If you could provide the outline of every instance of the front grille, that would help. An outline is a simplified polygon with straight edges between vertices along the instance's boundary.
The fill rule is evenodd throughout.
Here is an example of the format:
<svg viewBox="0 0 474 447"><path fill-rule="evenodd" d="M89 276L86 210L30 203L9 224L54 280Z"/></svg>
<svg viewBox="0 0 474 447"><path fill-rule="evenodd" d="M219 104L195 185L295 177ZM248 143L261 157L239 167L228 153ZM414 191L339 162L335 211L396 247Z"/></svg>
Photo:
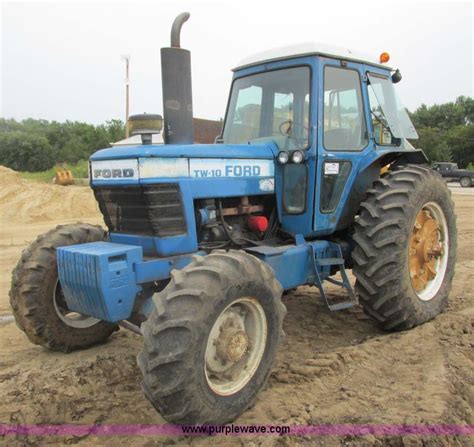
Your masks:
<svg viewBox="0 0 474 447"><path fill-rule="evenodd" d="M161 237L175 236L186 233L186 224L179 184L159 184L146 186L94 187L95 196L110 232L156 236Z"/></svg>

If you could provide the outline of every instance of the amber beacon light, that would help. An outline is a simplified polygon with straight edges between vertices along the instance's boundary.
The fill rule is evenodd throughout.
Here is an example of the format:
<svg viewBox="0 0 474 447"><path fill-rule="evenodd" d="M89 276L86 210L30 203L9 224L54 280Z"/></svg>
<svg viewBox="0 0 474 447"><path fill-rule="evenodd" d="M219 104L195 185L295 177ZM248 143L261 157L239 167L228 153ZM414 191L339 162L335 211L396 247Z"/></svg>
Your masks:
<svg viewBox="0 0 474 447"><path fill-rule="evenodd" d="M386 63L390 60L390 56L389 53L385 52L382 52L380 56L380 63Z"/></svg>

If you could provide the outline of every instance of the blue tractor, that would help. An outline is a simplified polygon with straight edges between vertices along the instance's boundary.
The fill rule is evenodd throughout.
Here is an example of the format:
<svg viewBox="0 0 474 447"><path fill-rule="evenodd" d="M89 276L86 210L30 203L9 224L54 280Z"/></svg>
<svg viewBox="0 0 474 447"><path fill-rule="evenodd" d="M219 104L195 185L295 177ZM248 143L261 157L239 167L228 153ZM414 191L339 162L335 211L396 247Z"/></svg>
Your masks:
<svg viewBox="0 0 474 447"><path fill-rule="evenodd" d="M25 250L13 274L10 297L16 321L32 342L56 351L71 351L102 342L121 326L143 335L144 347L138 358L145 395L167 421L184 424L228 423L250 407L272 371L286 310L281 300L282 293L303 285L315 286L332 311L359 304L383 330L396 331L410 329L437 316L446 304L453 279L456 251L456 225L451 196L440 175L429 168L424 153L407 142L418 136L394 89L402 74L381 63L389 59L386 53L376 62L344 49L309 44L283 48L251 56L235 68L222 133L213 145L193 144L190 52L180 47L180 31L189 14L178 15L171 30L171 47L161 49L164 117L143 115L131 119L132 133L141 135L142 144L102 149L90 158L90 183L109 231L87 224L63 225L41 236ZM335 302L324 291L328 282L344 289L344 300ZM162 128L165 144L152 144L152 135ZM351 269L356 279L353 289L346 270Z"/></svg>

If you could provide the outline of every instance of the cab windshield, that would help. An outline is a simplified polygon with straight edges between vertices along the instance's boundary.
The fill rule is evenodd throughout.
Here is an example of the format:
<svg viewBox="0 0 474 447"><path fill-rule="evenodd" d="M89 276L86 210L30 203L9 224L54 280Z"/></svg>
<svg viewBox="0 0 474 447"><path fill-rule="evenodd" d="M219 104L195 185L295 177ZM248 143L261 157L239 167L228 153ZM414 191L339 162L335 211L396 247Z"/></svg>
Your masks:
<svg viewBox="0 0 474 447"><path fill-rule="evenodd" d="M260 140L271 139L275 141L279 148L288 150L305 148L308 146L309 122L310 70L308 66L297 67L266 72L236 79L233 84L223 134L223 143L236 144L244 144Z"/></svg>

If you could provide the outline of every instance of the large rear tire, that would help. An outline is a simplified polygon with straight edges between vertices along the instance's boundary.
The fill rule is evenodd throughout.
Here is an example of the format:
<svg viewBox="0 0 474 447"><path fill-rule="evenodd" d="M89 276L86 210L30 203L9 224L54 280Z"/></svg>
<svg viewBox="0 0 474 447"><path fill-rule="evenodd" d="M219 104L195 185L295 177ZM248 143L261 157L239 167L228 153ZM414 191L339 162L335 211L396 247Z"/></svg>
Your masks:
<svg viewBox="0 0 474 447"><path fill-rule="evenodd" d="M230 251L218 250L205 257L195 256L190 264L183 269L173 271L170 283L165 290L154 296L155 310L143 325L144 347L138 358L138 363L143 375L143 390L150 401L168 422L183 424L224 424L234 420L251 405L266 382L273 365L282 330L282 321L286 311L281 301L282 290L270 267L255 257L242 251Z"/></svg>
<svg viewBox="0 0 474 447"><path fill-rule="evenodd" d="M405 330L430 320L439 314L446 304L453 280L456 257L457 242L456 219L450 193L442 178L432 170L418 165L406 165L396 167L374 183L361 207L360 215L355 226L354 240L356 245L352 255L354 264L353 271L356 277L356 289L365 312L384 330Z"/></svg>
<svg viewBox="0 0 474 447"><path fill-rule="evenodd" d="M100 226L78 223L79 224L61 225L41 236L23 251L21 258L13 271L10 295L10 301L16 322L19 327L27 336L32 343L43 346L49 350L67 352L83 348L105 341L118 327L92 317L88 317L69 311L65 302L58 279L56 249L58 247L104 240L106 233Z"/></svg>

